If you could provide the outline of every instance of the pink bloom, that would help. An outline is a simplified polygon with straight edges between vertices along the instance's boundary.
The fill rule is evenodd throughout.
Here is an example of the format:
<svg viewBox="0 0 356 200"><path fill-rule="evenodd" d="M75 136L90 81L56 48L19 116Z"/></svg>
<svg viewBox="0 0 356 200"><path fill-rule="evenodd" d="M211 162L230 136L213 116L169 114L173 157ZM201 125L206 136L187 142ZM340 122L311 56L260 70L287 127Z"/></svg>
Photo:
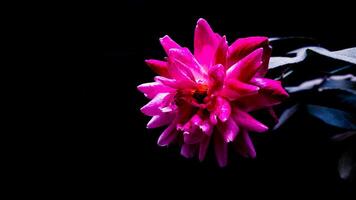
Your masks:
<svg viewBox="0 0 356 200"><path fill-rule="evenodd" d="M256 153L248 132L266 132L269 128L248 113L257 109L270 108L289 96L278 81L264 78L268 68L268 64L271 52L267 37L251 37L238 39L229 46L225 37L215 33L204 19L199 19L195 30L194 41L194 55L188 49L180 46L168 36L164 36L160 41L168 57L163 61L150 59L145 62L157 75L154 82L139 85L137 89L152 101L140 109L143 113L152 117L146 128L154 128L168 125L158 139L158 144L162 146L168 145L174 142L181 145L181 154L185 157L189 158L197 155L200 161L204 160L209 144L213 143L218 164L224 167L227 163L228 146L230 142L241 155L254 158Z"/></svg>

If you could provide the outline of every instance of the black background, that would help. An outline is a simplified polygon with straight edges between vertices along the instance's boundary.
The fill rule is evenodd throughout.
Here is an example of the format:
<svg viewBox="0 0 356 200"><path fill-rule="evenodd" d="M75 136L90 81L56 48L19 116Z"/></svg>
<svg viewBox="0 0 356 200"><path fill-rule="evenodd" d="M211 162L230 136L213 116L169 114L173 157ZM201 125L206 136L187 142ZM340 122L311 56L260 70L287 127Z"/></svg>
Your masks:
<svg viewBox="0 0 356 200"><path fill-rule="evenodd" d="M294 126L286 127L277 132L253 135L258 157L254 160L244 159L230 151L229 164L226 168L218 168L212 150L202 164L196 159L189 160L181 157L177 147L162 148L156 145L156 141L162 129L147 130L145 126L149 119L138 110L148 101L135 87L142 83L152 81L154 75L144 63L144 59L151 58L161 59L165 56L158 39L166 34L182 45L192 48L194 28L197 20L201 17L205 18L216 32L226 36L230 44L237 38L255 35L262 35L270 37L283 36L303 36L315 38L323 47L333 50L355 46L351 7L347 5L331 3L313 4L309 2L295 1L276 3L269 2L211 1L155 1L136 0L107 5L82 5L67 8L64 21L60 16L57 20L67 29L57 29L61 36L59 42L70 43L65 54L74 59L65 64L69 85L63 92L70 95L60 98L74 107L63 122L76 128L66 128L61 131L59 148L57 154L61 159L54 162L58 169L56 173L67 189L103 194L116 194L128 193L132 195L140 194L141 190L151 188L148 193L165 197L164 191L174 196L189 193L231 195L237 197L243 194L257 194L274 195L283 192L290 194L312 192L316 194L343 193L351 192L352 186L338 178L337 166L338 146L329 143L323 134L330 129L314 118L304 119L301 125L296 117ZM133 189L138 192L128 192L127 188ZM307 132L304 127L309 127Z"/></svg>

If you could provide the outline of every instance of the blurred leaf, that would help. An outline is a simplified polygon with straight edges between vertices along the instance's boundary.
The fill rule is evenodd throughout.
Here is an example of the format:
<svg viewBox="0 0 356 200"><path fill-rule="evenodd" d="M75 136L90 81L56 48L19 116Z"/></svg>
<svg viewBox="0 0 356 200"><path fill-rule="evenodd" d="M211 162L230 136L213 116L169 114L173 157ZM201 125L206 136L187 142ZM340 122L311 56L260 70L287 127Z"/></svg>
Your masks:
<svg viewBox="0 0 356 200"><path fill-rule="evenodd" d="M279 128L281 126L292 116L293 116L298 109L299 108L299 104L296 104L294 105L289 108L284 110L284 111L281 115L278 122L274 127L273 130L275 130Z"/></svg>
<svg viewBox="0 0 356 200"><path fill-rule="evenodd" d="M336 75L328 77L315 79L306 81L297 86L290 87L286 87L286 90L290 93L298 92L302 91L309 90L316 88L320 91L331 89L345 90L354 94L356 94L356 77L350 74L345 74L347 75Z"/></svg>
<svg viewBox="0 0 356 200"><path fill-rule="evenodd" d="M350 74L345 74L347 75L336 76L332 76L326 80L320 85L319 90L320 91L330 89L334 89L345 90L351 93L356 94L356 77Z"/></svg>
<svg viewBox="0 0 356 200"><path fill-rule="evenodd" d="M352 150L348 150L342 154L339 160L339 164L338 167L340 177L344 180L350 180L353 178L356 166L356 162Z"/></svg>
<svg viewBox="0 0 356 200"><path fill-rule="evenodd" d="M332 140L337 141L342 141L349 138L353 136L356 136L356 131L349 131L339 134L336 135L332 137Z"/></svg>
<svg viewBox="0 0 356 200"><path fill-rule="evenodd" d="M348 65L337 68L334 70L329 71L330 76L331 75L335 74L344 73L346 72L347 74L347 70L352 70L350 69L355 68L355 66L351 64L352 65Z"/></svg>
<svg viewBox="0 0 356 200"><path fill-rule="evenodd" d="M336 109L321 106L313 105L307 105L307 111L313 116L321 120L325 123L334 126L341 128L347 129L351 129L355 130L356 128L356 124L355 118L352 114Z"/></svg>
<svg viewBox="0 0 356 200"><path fill-rule="evenodd" d="M309 93L307 97L302 97L301 101L307 102L308 104L312 104L321 106L330 107L337 109L343 110L350 113L356 113L356 95L346 90L336 89L326 89L328 90L323 90L309 91Z"/></svg>
<svg viewBox="0 0 356 200"><path fill-rule="evenodd" d="M304 82L301 84L297 86L291 87L285 87L285 88L288 92L289 93L302 92L300 91L310 90L319 85L323 82L323 80L322 78L318 78L318 79L309 80Z"/></svg>
<svg viewBox="0 0 356 200"><path fill-rule="evenodd" d="M314 38L306 37L294 36L290 36L292 37L281 37L269 38L270 45L273 47L272 55L275 56L282 55L282 56L291 51L297 49L308 46L319 46L319 44Z"/></svg>
<svg viewBox="0 0 356 200"><path fill-rule="evenodd" d="M276 68L282 66L290 64L293 64L301 62L308 56L308 51L311 51L321 55L327 57L338 60L344 61L349 63L356 64L356 48L350 48L337 51L330 51L324 48L320 47L313 46L311 47L306 47L295 50L288 53L289 54L296 54L296 56L288 57L271 57L269 67L270 65L270 69Z"/></svg>

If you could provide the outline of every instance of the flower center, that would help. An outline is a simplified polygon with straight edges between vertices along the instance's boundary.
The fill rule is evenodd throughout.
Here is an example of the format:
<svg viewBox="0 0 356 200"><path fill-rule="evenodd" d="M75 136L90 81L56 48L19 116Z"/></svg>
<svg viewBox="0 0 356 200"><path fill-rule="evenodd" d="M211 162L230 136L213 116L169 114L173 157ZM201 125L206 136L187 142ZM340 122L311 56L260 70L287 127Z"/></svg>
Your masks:
<svg viewBox="0 0 356 200"><path fill-rule="evenodd" d="M206 98L208 95L208 87L205 85L197 85L199 86L193 89L182 90L178 90L175 96L175 102L177 106L183 105L184 103L185 102L196 107L205 107L206 101L207 101Z"/></svg>
<svg viewBox="0 0 356 200"><path fill-rule="evenodd" d="M198 89L194 91L192 97L193 95L193 97L196 101L197 103L202 104L204 103L204 100L207 95L207 87L203 85L201 86L203 87L198 87Z"/></svg>

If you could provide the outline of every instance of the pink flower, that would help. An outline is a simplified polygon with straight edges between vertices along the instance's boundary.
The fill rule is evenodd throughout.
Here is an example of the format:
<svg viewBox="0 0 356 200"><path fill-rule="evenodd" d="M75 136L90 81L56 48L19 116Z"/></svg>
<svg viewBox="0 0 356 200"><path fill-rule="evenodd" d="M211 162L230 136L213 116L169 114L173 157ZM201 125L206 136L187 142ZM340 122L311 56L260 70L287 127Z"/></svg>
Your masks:
<svg viewBox="0 0 356 200"><path fill-rule="evenodd" d="M200 161L204 160L210 142L214 145L215 153L219 166L227 165L228 146L230 142L241 155L254 158L256 153L248 132L265 132L269 128L248 113L252 111L264 108L270 109L288 96L279 81L263 78L267 71L271 50L266 37L251 37L238 39L229 46L225 37L215 33L204 19L199 19L195 30L194 41L194 55L188 49L180 46L168 36L164 36L160 41L168 57L163 61L150 59L145 62L157 75L154 82L141 84L137 88L151 101L140 109L145 114L152 117L146 128L154 128L169 125L158 138L158 144L163 147L173 143L181 144L181 154L188 158L198 155Z"/></svg>

